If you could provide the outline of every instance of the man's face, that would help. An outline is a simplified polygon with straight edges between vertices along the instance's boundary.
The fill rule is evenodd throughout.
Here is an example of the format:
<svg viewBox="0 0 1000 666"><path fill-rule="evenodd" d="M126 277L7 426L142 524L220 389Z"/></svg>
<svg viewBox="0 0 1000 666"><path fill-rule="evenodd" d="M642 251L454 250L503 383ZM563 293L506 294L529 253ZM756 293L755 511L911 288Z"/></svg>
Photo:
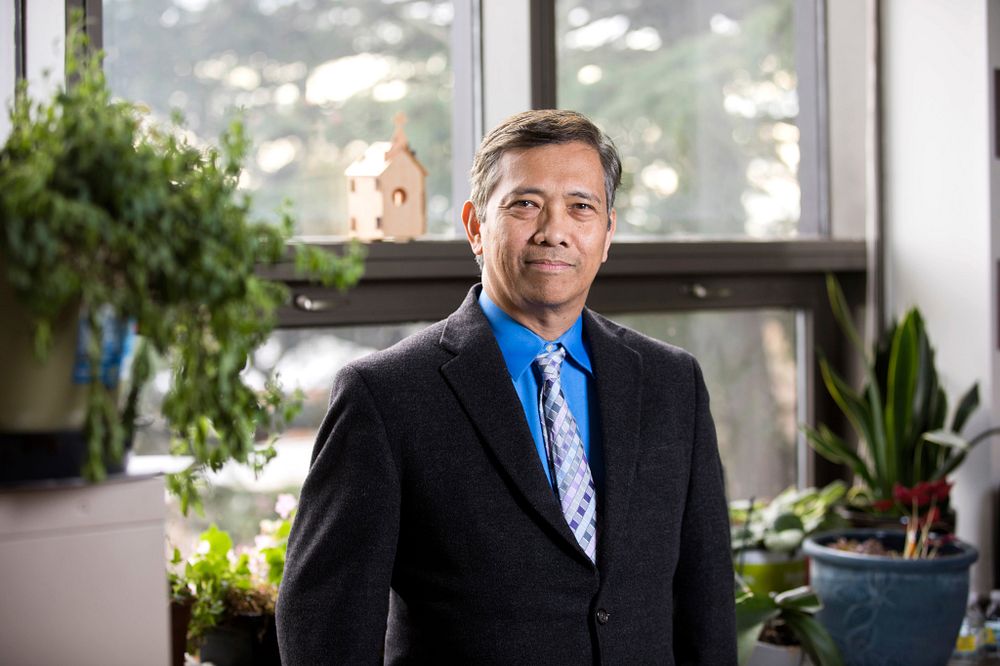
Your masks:
<svg viewBox="0 0 1000 666"><path fill-rule="evenodd" d="M584 305L591 285L601 264L606 261L615 226L614 210L609 217L604 185L604 176L598 152L581 141L537 147L506 153L499 162L500 179L487 201L483 219L479 219L470 202L463 208L463 219L474 254L483 255L483 282L489 296L503 309L522 323L560 314L576 317Z"/></svg>

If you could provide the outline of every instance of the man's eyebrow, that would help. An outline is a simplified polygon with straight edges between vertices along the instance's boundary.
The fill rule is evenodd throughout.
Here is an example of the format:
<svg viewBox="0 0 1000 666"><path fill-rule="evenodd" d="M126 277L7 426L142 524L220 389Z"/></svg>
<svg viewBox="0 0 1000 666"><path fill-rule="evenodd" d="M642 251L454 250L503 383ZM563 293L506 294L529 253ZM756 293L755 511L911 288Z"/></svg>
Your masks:
<svg viewBox="0 0 1000 666"><path fill-rule="evenodd" d="M600 196L593 194L587 191L576 190L568 192L566 196L572 197L576 197L581 198L598 203L603 202Z"/></svg>
<svg viewBox="0 0 1000 666"><path fill-rule="evenodd" d="M544 195L544 191L542 189L535 187L522 187L511 190L502 197L501 201L507 201L511 198L528 194L539 195L539 196Z"/></svg>
<svg viewBox="0 0 1000 666"><path fill-rule="evenodd" d="M526 186L513 189L505 194L501 199L501 204L505 204L515 197L531 194L531 195L544 196L545 192L542 188ZM573 190L565 193L564 197L571 198L579 198L599 204L603 204L603 200L600 196L584 190Z"/></svg>

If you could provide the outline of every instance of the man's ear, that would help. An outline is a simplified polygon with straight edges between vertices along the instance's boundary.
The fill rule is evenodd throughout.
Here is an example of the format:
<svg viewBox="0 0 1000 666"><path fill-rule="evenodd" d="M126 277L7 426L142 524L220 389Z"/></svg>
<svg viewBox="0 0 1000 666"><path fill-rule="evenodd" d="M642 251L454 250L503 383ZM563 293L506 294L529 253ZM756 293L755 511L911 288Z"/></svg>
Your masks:
<svg viewBox="0 0 1000 666"><path fill-rule="evenodd" d="M462 213L462 220L471 247L475 255L481 255L483 251L481 235L481 224L479 220L474 206L471 201L466 201L463 206Z"/></svg>
<svg viewBox="0 0 1000 666"><path fill-rule="evenodd" d="M609 249L615 232L617 227L616 222L616 209L611 209L609 216L608 230L604 245L604 249L602 263L606 262L608 258Z"/></svg>

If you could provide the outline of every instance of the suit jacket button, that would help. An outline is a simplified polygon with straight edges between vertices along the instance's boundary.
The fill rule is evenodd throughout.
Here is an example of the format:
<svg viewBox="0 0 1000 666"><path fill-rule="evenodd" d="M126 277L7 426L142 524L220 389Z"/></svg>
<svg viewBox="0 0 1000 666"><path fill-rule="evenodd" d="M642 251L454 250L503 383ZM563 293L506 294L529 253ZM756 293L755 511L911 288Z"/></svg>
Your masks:
<svg viewBox="0 0 1000 666"><path fill-rule="evenodd" d="M610 618L610 613L606 609L602 608L596 611L596 618L598 623L602 625L607 624Z"/></svg>

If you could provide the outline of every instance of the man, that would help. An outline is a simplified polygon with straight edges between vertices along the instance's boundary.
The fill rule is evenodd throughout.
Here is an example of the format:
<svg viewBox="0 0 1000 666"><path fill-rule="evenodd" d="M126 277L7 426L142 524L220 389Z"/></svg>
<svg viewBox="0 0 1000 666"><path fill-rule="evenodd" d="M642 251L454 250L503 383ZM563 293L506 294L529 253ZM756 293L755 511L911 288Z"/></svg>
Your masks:
<svg viewBox="0 0 1000 666"><path fill-rule="evenodd" d="M483 140L472 169L472 196L461 212L470 244L482 267L482 279L452 316L391 348L348 365L337 375L328 414L322 424L292 532L278 607L279 639L285 664L424 663L499 664L736 664L733 584L723 478L705 387L697 363L685 352L617 325L583 308L592 282L607 255L615 228L614 194L620 179L620 161L612 142L583 116L568 111L532 111L509 118Z"/></svg>

